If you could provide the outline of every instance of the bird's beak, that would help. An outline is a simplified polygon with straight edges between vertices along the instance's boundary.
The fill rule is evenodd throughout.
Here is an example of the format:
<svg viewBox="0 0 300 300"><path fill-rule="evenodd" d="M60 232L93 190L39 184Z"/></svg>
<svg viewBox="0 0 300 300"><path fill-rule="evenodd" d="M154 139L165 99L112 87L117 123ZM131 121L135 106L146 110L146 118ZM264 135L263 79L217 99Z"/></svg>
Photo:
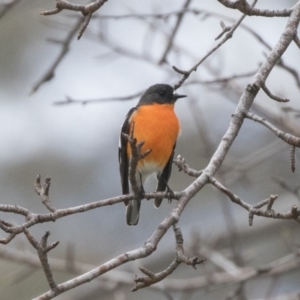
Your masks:
<svg viewBox="0 0 300 300"><path fill-rule="evenodd" d="M173 94L173 98L175 102L177 99L186 97L188 96L184 95Z"/></svg>

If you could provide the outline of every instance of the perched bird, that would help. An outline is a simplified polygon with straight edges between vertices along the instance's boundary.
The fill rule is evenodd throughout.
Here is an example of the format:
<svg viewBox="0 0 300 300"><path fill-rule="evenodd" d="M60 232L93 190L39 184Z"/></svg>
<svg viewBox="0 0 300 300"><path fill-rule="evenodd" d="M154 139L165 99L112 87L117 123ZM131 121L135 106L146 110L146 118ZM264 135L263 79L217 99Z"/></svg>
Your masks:
<svg viewBox="0 0 300 300"><path fill-rule="evenodd" d="M167 185L171 172L175 146L180 130L180 125L177 117L174 111L174 105L177 99L182 98L187 96L175 94L173 89L170 85L162 84L157 84L149 87L141 97L136 107L132 108L128 113L121 129L119 152L119 160L122 190L123 194L129 194L129 164L131 153L131 148L126 138L123 133L129 135L133 126L133 135L137 142L144 141L144 144L141 149L142 153L150 149L150 154L140 160L137 166L136 179L143 192L143 184L149 175L156 173L158 182L156 191L166 191ZM126 221L128 225L137 225L139 218L139 212L142 199L135 199L127 202ZM159 207L163 199L155 199L154 206Z"/></svg>

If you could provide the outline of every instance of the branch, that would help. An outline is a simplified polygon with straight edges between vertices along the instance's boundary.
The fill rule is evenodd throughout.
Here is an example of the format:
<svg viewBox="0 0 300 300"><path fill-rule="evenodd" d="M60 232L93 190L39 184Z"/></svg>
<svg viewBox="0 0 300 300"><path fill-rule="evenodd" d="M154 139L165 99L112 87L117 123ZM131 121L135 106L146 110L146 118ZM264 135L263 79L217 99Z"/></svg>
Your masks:
<svg viewBox="0 0 300 300"><path fill-rule="evenodd" d="M262 87L263 91L272 99L278 102L289 102L290 100L286 98L281 98L277 96L272 94L268 88L267 89L266 84L263 84Z"/></svg>
<svg viewBox="0 0 300 300"><path fill-rule="evenodd" d="M295 170L295 146L291 146L290 149L290 159L291 169L294 174Z"/></svg>
<svg viewBox="0 0 300 300"><path fill-rule="evenodd" d="M17 250L13 248L5 247L0 247L0 259L16 263L23 264L31 268L40 269L41 263L39 259L36 255L25 250ZM70 260L69 253L66 253L65 259L61 259L53 258L49 257L49 263L51 267L52 271L60 272L65 273L69 273L74 275L78 275L89 271L95 267L95 265L83 263L81 263L74 259L72 263L72 267L70 269L68 261ZM98 283L97 281L97 286L105 290L112 290L116 288L117 284L121 283L123 284L132 285L132 279L133 273L119 270L113 270L108 273L100 277Z"/></svg>
<svg viewBox="0 0 300 300"><path fill-rule="evenodd" d="M78 39L80 39L83 34L89 23L93 13L101 8L108 0L97 0L89 4L85 5L80 5L71 3L65 0L56 0L56 9L49 11L45 11L41 12L41 15L47 16L59 13L63 10L65 10L80 11L84 17L85 17L80 30L78 34Z"/></svg>
<svg viewBox="0 0 300 300"><path fill-rule="evenodd" d="M173 160L174 163L178 168L179 173L181 171L182 171L188 175L194 177L199 177L202 173L202 171L197 171L191 168L185 163L185 159L180 155L179 154L175 160Z"/></svg>
<svg viewBox="0 0 300 300"><path fill-rule="evenodd" d="M42 187L41 184L41 177L42 176L38 175L35 182L35 189L36 193L41 197L42 204L43 203L50 212L54 212L56 211L55 207L53 207L49 198L49 191L51 182L51 178L49 177L48 176L45 180L45 183Z"/></svg>
<svg viewBox="0 0 300 300"><path fill-rule="evenodd" d="M296 269L300 266L299 253L300 255L299 249L296 249L295 253L291 253L272 262L257 268L251 268L247 267L241 268L232 268L224 265L224 262L215 264L226 271L213 273L213 276L209 275L205 275L192 278L167 278L163 281L149 287L163 291L192 291L210 287L224 286L224 284L230 284L242 282L261 276L276 275L285 273ZM14 262L22 263L34 268L40 268L40 261L36 256L23 250L21 251L10 248L0 248L0 258ZM122 271L114 269L100 277L103 281L97 281L97 287L106 290L114 290L117 283L132 284L132 275L130 272ZM63 272L70 272L70 270L66 269L66 264L65 260L49 258L52 270ZM71 272L73 274L81 274L89 271L96 266L76 262L74 268ZM201 246L200 253L202 253L206 256L208 260L215 263L216 259L214 258L215 254L211 249L206 249L203 251L203 246Z"/></svg>
<svg viewBox="0 0 300 300"><path fill-rule="evenodd" d="M245 117L259 123L263 125L269 129L274 133L281 139L288 144L292 146L299 147L300 147L300 138L282 131L277 128L269 122L255 114L254 113L246 112L245 115Z"/></svg>
<svg viewBox="0 0 300 300"><path fill-rule="evenodd" d="M40 261L42 266L49 285L51 289L52 290L56 290L57 286L53 276L52 271L49 264L48 259L47 253L54 248L60 243L57 241L49 245L47 245L47 241L50 234L48 230L42 237L40 242L37 242L33 236L31 235L27 229L24 229L24 233L28 240L31 244L37 251Z"/></svg>
<svg viewBox="0 0 300 300"><path fill-rule="evenodd" d="M169 214L157 227L150 238L146 242L143 246L118 256L97 267L92 270L61 284L57 285L56 289L48 292L35 299L51 299L57 295L96 278L112 269L131 261L149 256L156 250L159 243L170 227L177 223L185 207L192 198L208 183L210 183L212 177L218 170L222 164L243 123L246 114L249 110L260 88L265 82L269 74L282 55L293 40L299 24L300 16L300 2L298 2L293 9L285 29L276 45L272 50L265 61L260 67L251 83L249 83L240 99L227 130L209 163L193 183L186 188L182 193L178 194L178 201L175 206ZM133 199L134 195L126 195L105 200L73 208L72 213L85 211L87 207L91 210L91 206L98 207L123 201ZM6 205L1 205L0 210L10 212L18 212L32 222L32 218L33 214L24 208ZM57 218L68 214L68 209L63 211L58 209L53 213L45 215L39 215L39 222L43 221L43 216L48 216L49 220L53 221ZM249 213L255 214L263 206L273 207L271 197L255 205ZM271 268L267 269L251 270L251 274L246 274L243 278L239 275L238 281L245 280L245 278L253 277L268 272ZM6 222L0 222L0 227L8 233L15 233ZM294 219L299 219L299 210L294 206L289 213L293 216ZM238 197L229 192L228 193L234 200L238 201ZM22 226L17 226L22 233L26 227ZM232 277L226 276L226 280L232 282ZM34 225L30 223L24 224L28 227Z"/></svg>
<svg viewBox="0 0 300 300"><path fill-rule="evenodd" d="M296 205L292 206L291 210L286 213L281 213L275 212L272 208L273 205L278 196L276 195L270 195L270 197L260 202L253 206L244 201L225 187L214 178L211 178L210 183L217 188L228 197L234 203L238 204L249 212L249 225L252 226L253 220L254 215L263 216L267 218L280 219L287 219L294 220L300 223L300 211ZM260 209L264 206L267 206L265 210Z"/></svg>
<svg viewBox="0 0 300 300"><path fill-rule="evenodd" d="M92 270L70 280L63 283L59 284L55 290L51 290L36 298L33 300L45 300L52 299L56 296L64 292L74 288L90 281L104 274L113 269L130 261L146 257L150 255L156 250L157 246L161 239L165 234L171 225L176 223L178 219L175 215L171 213L163 222L159 224L155 232L146 242L142 247L136 249L120 255L93 269Z"/></svg>
<svg viewBox="0 0 300 300"><path fill-rule="evenodd" d="M0 205L0 211L18 214L26 217L26 222L21 225L17 226L8 225L5 221L0 220L0 228L4 231L10 234L18 234L24 231L24 229L30 228L32 226L39 223L49 222L53 222L60 218L70 215L86 211L100 207L110 205L132 199L134 195L124 195L122 196L116 197L87 204L69 208L63 209L58 209L54 211L56 212L45 214L36 214L32 212L25 208L15 205ZM145 198L149 196L146 194ZM1 239L0 243L3 242Z"/></svg>
<svg viewBox="0 0 300 300"><path fill-rule="evenodd" d="M234 276L225 272L217 272L212 275L214 276L201 276L193 278L183 279L171 279L165 280L163 284L158 283L155 287L161 287L161 289L172 291L183 291L181 290L190 291L197 290L205 288L210 288L217 287L221 285L245 282L251 279L269 275L275 275L292 270L296 270L300 266L299 253L299 249L296 253L292 253L285 256L268 264L261 266L257 268L240 268L240 273Z"/></svg>
<svg viewBox="0 0 300 300"><path fill-rule="evenodd" d="M182 70L181 70L175 66L172 67L175 71L183 76L179 82L174 85L174 90L178 89L184 82L188 79L192 72L196 72L198 67L213 53L219 48L228 40L232 38L233 34L237 28L241 23L246 16L246 14L244 14L235 24L231 26L230 30L227 30L227 32L222 40L214 47L197 63L190 69L186 71ZM254 0L252 6L256 5L257 0ZM223 32L224 34L224 30L223 28Z"/></svg>
<svg viewBox="0 0 300 300"><path fill-rule="evenodd" d="M300 40L297 35L295 35L294 40L295 43L300 50Z"/></svg>
<svg viewBox="0 0 300 300"><path fill-rule="evenodd" d="M177 223L173 224L173 228L175 236L176 244L176 257L166 269L162 271L155 274L147 269L142 267L139 268L141 272L148 276L144 277L139 277L134 280L136 284L132 291L136 291L142 288L144 288L154 284L165 279L169 275L173 273L181 263L186 263L184 264L191 265L195 270L197 264L202 264L206 259L199 260L198 257L189 258L184 255L183 240L182 233Z"/></svg>
<svg viewBox="0 0 300 300"><path fill-rule="evenodd" d="M239 11L246 15L250 16L254 16L275 17L288 17L291 15L292 9L274 10L263 9L253 8L253 6L249 5L247 1L245 0L237 0L233 2L234 1L226 0L218 0L221 4L228 8L240 10Z"/></svg>
<svg viewBox="0 0 300 300"><path fill-rule="evenodd" d="M177 260L191 266L195 269L196 269L196 265L204 263L205 259L206 258L199 260L197 256L191 258L187 257L184 253L183 240L183 238L181 230L178 225L178 223L174 223L176 224L173 224L173 228L175 236L176 244L176 252Z"/></svg>
<svg viewBox="0 0 300 300"><path fill-rule="evenodd" d="M125 134L121 134L128 142L130 146L131 151L131 155L129 161L129 179L131 186L133 192L136 199L140 199L143 198L144 193L143 186L138 184L136 176L137 176L137 166L139 161L144 158L151 153L152 149L149 149L142 153L141 150L142 146L144 145L144 141L141 141L137 142L137 140L134 136L134 128L135 126L134 121L131 126L130 133L129 135Z"/></svg>
<svg viewBox="0 0 300 300"><path fill-rule="evenodd" d="M167 46L160 60L159 61L160 66L161 64L166 62L166 58L173 45L173 43L175 36L179 29L182 22L184 16L184 12L188 7L191 1L192 0L186 0L184 4L182 9L182 13L179 13L177 16L177 20L173 30L169 38Z"/></svg>
<svg viewBox="0 0 300 300"><path fill-rule="evenodd" d="M47 178L43 187L41 187L40 180L40 176L37 176L35 187L36 191L41 197L43 204L52 212L47 214L36 214L25 208L15 205L0 204L0 211L8 213L12 213L24 216L26 220L23 224L14 226L14 225L4 220L0 220L0 228L9 235L5 238L0 240L0 244L7 244L18 234L22 233L26 229L40 223L49 222L54 222L63 217L87 211L101 207L135 199L135 194L123 195L82 205L63 209L54 209L49 199L50 178ZM168 191L164 192L146 193L143 196L144 199L168 198L170 196ZM183 193L181 192L174 192L171 198L178 200Z"/></svg>
<svg viewBox="0 0 300 300"><path fill-rule="evenodd" d="M94 99L86 99L82 100L78 99L75 99L69 96L66 96L66 99L62 100L58 100L53 102L54 105L65 105L74 104L85 105L95 103L109 102L116 101L124 101L131 100L137 98L141 96L143 92L139 90L139 92L124 96L117 96L104 98ZM185 84L186 86L188 85L199 84L225 84L233 80L252 76L257 72L255 71L252 71L243 73L239 74L236 74L211 80L204 80L190 81Z"/></svg>
<svg viewBox="0 0 300 300"><path fill-rule="evenodd" d="M42 76L40 80L37 81L32 88L31 94L32 94L38 90L42 84L46 82L51 80L54 77L56 68L61 62L69 51L71 42L74 36L80 27L81 25L81 19L78 19L74 25L71 30L63 41L58 41L58 43L62 46L61 50L59 54L46 73Z"/></svg>
<svg viewBox="0 0 300 300"><path fill-rule="evenodd" d="M138 92L133 94L125 96L118 96L105 98L95 99L77 100L72 98L68 96L66 96L66 100L59 100L54 102L53 104L56 105L78 104L84 105L92 103L104 102L119 101L124 101L131 100L138 97L142 95L142 92Z"/></svg>

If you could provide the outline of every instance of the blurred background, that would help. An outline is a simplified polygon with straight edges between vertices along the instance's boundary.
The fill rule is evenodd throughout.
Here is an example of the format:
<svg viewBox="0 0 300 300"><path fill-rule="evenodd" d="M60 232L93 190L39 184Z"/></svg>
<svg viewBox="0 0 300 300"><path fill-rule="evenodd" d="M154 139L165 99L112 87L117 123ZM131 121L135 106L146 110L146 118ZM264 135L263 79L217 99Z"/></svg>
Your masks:
<svg viewBox="0 0 300 300"><path fill-rule="evenodd" d="M56 208L70 207L116 196L121 194L117 154L120 127L128 110L138 102L138 96L128 100L119 100L125 96L134 95L157 83L175 84L182 78L171 67L187 70L197 62L217 43L215 39L221 31L220 20L231 26L242 14L224 7L216 1L191 1L175 36L172 47L162 62L163 55L177 20L177 14L168 14L181 10L186 1L131 1L109 0L93 18L80 41L72 35L68 52L55 69L55 75L50 81L38 84L43 76L53 65L62 50L61 41L65 41L78 20L78 14L70 11L47 17L40 15L41 11L53 9L56 1L34 0L19 1L0 18L0 204L17 204L38 213L48 213L33 188L36 175L51 176L50 199ZM300 293L299 259L293 259L285 270L266 276L254 276L248 280L213 285L214 274L225 270L210 255L214 253L242 269L262 267L293 254L299 245L299 223L255 217L253 226L249 228L247 212L230 201L212 187L206 186L187 206L179 221L183 233L186 255L209 259L195 270L185 265L180 266L169 278L155 286L132 293L134 273L142 276L137 266L144 266L155 272L161 271L175 258L173 231L168 232L153 255L145 259L129 263L119 268L105 281L98 279L61 295L57 299L266 299ZM181 122L182 132L177 144L176 155L181 154L190 166L198 170L206 166L227 128L232 114L245 87L269 51L267 45L273 47L278 40L287 22L287 18L246 17L232 38L206 60L178 91L189 96L177 102L176 112ZM39 240L46 230L51 230L50 243L59 240L61 244L48 254L53 259L64 260L71 255L77 263L85 264L87 271L126 251L142 246L175 204L164 203L159 210L154 209L152 201L143 201L139 226L125 226L125 207L122 203L67 217L56 221L32 227L29 231ZM296 149L296 172L291 172L289 147L263 126L246 119L241 131L217 176L221 182L247 202L254 204L274 194L279 194L273 209L283 213L299 202L299 155ZM290 103L279 103L270 99L261 91L256 98L252 110L283 130L299 136L300 54L295 44L291 44L284 55L282 64L274 68L267 81L268 88L276 95L290 99ZM24 262L8 259L4 251L36 256L34 250L24 236L20 235L7 245L0 245L0 299L31 299L49 290L47 282L41 269ZM174 166L169 186L176 192L186 188L193 180ZM293 7L297 0L259 0L257 8L281 9ZM207 283L190 289L166 288L173 283L194 278L207 278ZM75 273L53 269L54 275L58 283L74 278ZM12 214L0 213L0 218L20 225L23 219ZM146 190L153 190L155 181L149 180ZM0 1L0 12L9 1ZM79 102L65 103L68 98ZM7 236L0 231L0 238ZM258 41L257 35L265 42Z"/></svg>

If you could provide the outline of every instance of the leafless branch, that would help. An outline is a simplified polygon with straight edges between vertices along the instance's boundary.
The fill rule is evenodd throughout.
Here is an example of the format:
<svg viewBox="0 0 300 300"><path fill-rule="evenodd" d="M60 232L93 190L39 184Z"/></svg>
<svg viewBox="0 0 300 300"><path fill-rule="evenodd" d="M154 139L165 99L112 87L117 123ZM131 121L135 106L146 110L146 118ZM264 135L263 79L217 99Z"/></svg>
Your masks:
<svg viewBox="0 0 300 300"><path fill-rule="evenodd" d="M80 213L97 208L122 202L127 201L134 199L134 194L129 194L98 201L91 203L74 207L67 208L63 209L56 209L55 212L46 214L37 214L32 212L25 208L21 207L17 205L6 205L4 204L0 205L0 211L8 213L12 213L22 215L27 219L23 224L14 226L6 221L0 220L0 228L4 231L10 235L6 239L0 240L0 243L6 243L10 241L15 235L23 232L24 230L33 226L36 224L47 222L53 222L60 218L70 215ZM144 193L144 199L166 198L170 196L168 192L157 192L153 193ZM182 193L180 192L174 192L173 198L178 200Z"/></svg>
<svg viewBox="0 0 300 300"><path fill-rule="evenodd" d="M16 234L12 233L10 233L6 238L2 239L0 239L0 244L7 244L12 240L15 238ZM2 220L0 220L0 228L2 229L1 225L2 226L9 227L13 227L14 225L6 221Z"/></svg>
<svg viewBox="0 0 300 300"><path fill-rule="evenodd" d="M256 95L259 89L265 81L267 77L278 60L291 42L299 24L300 16L300 2L294 8L287 25L277 44L272 50L267 59L260 67L252 83L248 85L240 99L239 104L233 116L229 127L211 160L209 164L201 174L188 188L184 190L175 207L164 221L158 225L157 229L143 247L137 249L121 255L99 267L93 270L88 274L84 274L74 280L58 285L58 290L66 290L82 284L95 278L115 267L127 262L132 259L136 259L150 255L155 250L158 243L170 227L177 222L183 210L191 198L198 192L209 182L211 177L220 167L228 151L239 131L241 127L244 116L251 106ZM53 296L52 290L41 296L51 300ZM298 213L298 209L293 207L290 214L297 218ZM270 201L269 200L264 205Z"/></svg>
<svg viewBox="0 0 300 300"><path fill-rule="evenodd" d="M139 199L143 198L144 190L140 190L144 187L139 186L137 181L136 174L137 166L139 161L144 158L151 153L152 149L148 149L144 152L142 153L141 149L144 144L144 141L139 141L138 143L135 137L134 139L134 125L135 127L134 121L131 126L130 133L129 135L123 134L123 137L126 138L130 146L131 150L131 154L129 162L129 179L131 186L133 192L135 196L135 198Z"/></svg>
<svg viewBox="0 0 300 300"><path fill-rule="evenodd" d="M289 102L290 100L285 98L281 98L275 95L273 95L267 87L266 84L263 84L262 88L265 93L272 99L278 102Z"/></svg>
<svg viewBox="0 0 300 300"><path fill-rule="evenodd" d="M178 155L176 159L173 161L178 168L179 171L185 171L183 172L189 175L189 176L196 177L200 176L202 173L202 171L197 171L191 168L185 163L185 159L179 155Z"/></svg>
<svg viewBox="0 0 300 300"><path fill-rule="evenodd" d="M57 287L57 285L55 281L49 264L48 259L47 253L58 245L59 243L58 241L53 243L49 245L47 245L47 241L50 234L48 230L42 237L40 242L37 242L33 236L31 235L27 229L24 229L24 233L28 240L31 244L37 251L40 261L42 266L49 285L51 289L51 290L55 290Z"/></svg>
<svg viewBox="0 0 300 300"><path fill-rule="evenodd" d="M191 80L186 82L185 85L185 86L197 84L211 85L216 84L224 84L224 85L233 80L238 79L245 78L253 76L256 72L257 70L253 71L252 71L239 74L229 75L231 76L222 77L210 80Z"/></svg>
<svg viewBox="0 0 300 300"><path fill-rule="evenodd" d="M300 263L299 249L292 253L278 259L268 264L262 266L257 269L248 267L242 268L233 266L232 262L227 259L219 253L202 245L200 253L207 257L207 261L212 261L226 271L224 272L217 272L212 276L208 275L200 276L196 276L193 278L167 278L150 287L158 290L179 291L187 291L198 290L203 288L243 282L256 277L280 274L297 269ZM9 261L22 263L34 268L40 268L40 261L36 256L26 251L22 251L11 248L0 248L0 258L5 259ZM114 269L98 278L101 280L96 285L102 289L107 290L115 289L117 283L121 283L129 285L132 284L132 273ZM66 264L64 260L60 259L49 258L49 262L52 270L63 272L69 272L71 271L66 269ZM87 272L95 267L92 265L76 262L74 268L71 273L75 275Z"/></svg>
<svg viewBox="0 0 300 300"><path fill-rule="evenodd" d="M56 105L78 104L84 105L92 103L106 102L115 101L124 101L131 100L138 97L142 95L142 93L141 91L130 95L124 96L120 96L105 98L96 99L92 99L80 100L74 99L68 96L66 96L66 100L59 100L54 102L53 104Z"/></svg>
<svg viewBox="0 0 300 300"><path fill-rule="evenodd" d="M290 158L291 168L292 172L295 172L295 146L292 145L290 149Z"/></svg>
<svg viewBox="0 0 300 300"><path fill-rule="evenodd" d="M71 42L74 36L80 27L82 22L81 19L78 19L66 37L63 41L59 42L60 45L61 43L61 50L59 54L48 70L45 73L34 85L32 89L31 94L35 92L39 89L41 85L48 81L49 81L54 77L57 66L59 65L69 51Z"/></svg>
<svg viewBox="0 0 300 300"><path fill-rule="evenodd" d="M45 180L45 183L42 187L41 184L41 177L42 176L38 175L35 182L35 190L37 194L41 197L42 202L47 208L50 212L54 212L56 211L55 207L53 207L51 202L49 198L49 190L51 182L51 178L49 177L48 176Z"/></svg>
<svg viewBox="0 0 300 300"><path fill-rule="evenodd" d="M56 246L58 242L47 245L48 233L38 243L27 229L35 224L54 221L62 217L100 207L134 199L138 192L137 190L132 194L108 199L65 209L56 209L52 207L49 198L50 180L42 187L39 178L34 185L44 204L52 212L45 214L36 214L23 207L12 205L0 205L0 211L8 213L14 213L25 217L25 222L21 225L16 226L6 221L0 221L0 228L9 235L1 243L7 243L13 239L17 233L24 233L31 244L39 253L51 290L36 298L40 300L51 299L67 291L90 281L128 262L149 256L156 250L158 245L171 226L173 226L176 242L176 258L167 269L157 274L142 268L142 272L147 275L148 280L155 278L164 278L175 270L179 263L183 262L194 266L202 261L185 256L183 249L183 240L181 232L177 224L182 213L188 203L206 184L210 183L229 198L233 202L239 205L249 212L249 224L252 225L254 215L277 219L288 219L295 220L300 223L300 211L295 204L287 213L274 212L273 208L277 195L272 196L252 206L234 194L213 177L222 165L227 154L238 134L246 117L263 124L270 129L288 144L299 147L300 139L296 137L280 131L273 125L261 118L249 112L255 98L260 89L264 86L268 76L290 44L295 38L300 19L300 1L289 12L289 18L286 26L274 48L270 52L257 71L254 77L246 86L224 135L208 164L203 170L197 171L190 168L180 156L175 162L177 166L189 175L196 177L193 183L181 192L174 195L177 201L174 207L149 238L144 245L133 250L121 254L83 274L60 284L56 284L53 278L47 256L47 252ZM299 252L282 259L285 263L276 261L260 268L242 268L238 269L233 265L228 266L222 260L223 268L227 271L215 274L214 279L208 282L207 277L199 277L194 280L183 281L177 286L170 284L171 280L163 283L157 282L158 286L166 287L168 283L171 291L181 289L184 283L184 288L189 289L199 288L203 286L225 283L241 282L261 275L279 272L278 268L293 259L293 267L299 264ZM188 71L182 71L174 67L177 72L183 75L183 79L174 86L178 88L205 59L230 38L246 14L253 14L256 10L244 0L239 0L234 2L226 0L219 0L222 4L231 6L237 3L236 9L245 10L245 15L228 30L223 26L222 41L215 47L200 61ZM134 128L128 137L132 152L137 152L132 154L130 180L133 188L136 183L135 170L138 160L148 153L141 153L141 145L134 138ZM70 9L66 5L73 5L74 10L82 11L82 6L77 6L62 0L57 1L65 4L65 8L59 8L47 14L57 13L63 9ZM145 199L160 197L167 197L167 193L147 193L143 195ZM229 270L241 271L240 275L235 277L229 274ZM96 1L92 4L99 3L103 6L104 1ZM84 14L90 17L94 11ZM53 76L54 68L49 74ZM219 263L215 256L214 261Z"/></svg>
<svg viewBox="0 0 300 300"><path fill-rule="evenodd" d="M161 64L165 63L167 55L172 47L174 39L178 30L179 29L182 22L184 16L184 12L188 7L191 1L192 0L186 0L183 6L182 13L180 13L178 14L176 23L172 32L168 40L168 43L166 48L160 60L159 59L159 64Z"/></svg>
<svg viewBox="0 0 300 300"><path fill-rule="evenodd" d="M300 211L296 205L292 206L291 210L286 213L281 213L275 212L272 208L273 205L278 196L276 195L272 195L267 199L263 200L255 205L253 206L249 204L233 193L225 187L214 178L213 177L210 181L212 185L213 185L226 195L227 195L232 202L238 204L249 212L249 225L252 226L253 220L254 215L263 216L267 218L280 219L289 219L294 220L300 223ZM266 211L259 208L261 208L267 205Z"/></svg>
<svg viewBox="0 0 300 300"><path fill-rule="evenodd" d="M275 10L271 9L265 9L267 10L262 9L254 8L245 0L239 0L235 1L227 0L218 0L221 4L228 8L235 9L236 9L245 14L249 16L254 16L254 15L258 16L271 17L287 17L291 15L292 9Z"/></svg>
<svg viewBox="0 0 300 300"><path fill-rule="evenodd" d="M298 47L300 50L300 40L297 35L295 35L294 40L295 43Z"/></svg>
<svg viewBox="0 0 300 300"><path fill-rule="evenodd" d="M228 40L232 38L233 34L238 27L246 16L246 14L244 14L235 24L231 26L230 30L227 30L227 32L222 40L215 46L197 63L191 68L189 70L185 71L180 69L173 65L173 69L178 73L182 75L183 75L181 79L174 86L175 91L177 89L188 79L192 72L196 72L198 67L213 53L219 48ZM250 7L254 7L257 1L258 0L254 0L252 6Z"/></svg>
<svg viewBox="0 0 300 300"><path fill-rule="evenodd" d="M80 5L71 3L65 0L56 0L56 9L54 9L50 11L45 11L41 12L41 15L47 16L59 13L63 10L65 10L80 11L84 17L85 17L78 35L78 39L82 38L81 37L88 25L93 13L100 9L108 0L96 0L86 5Z"/></svg>
<svg viewBox="0 0 300 300"><path fill-rule="evenodd" d="M201 264L206 260L204 259L199 260L198 257L189 258L184 254L183 241L182 233L177 223L173 224L173 228L175 236L176 244L176 257L166 269L156 274L152 272L145 268L139 268L141 272L143 272L147 277L139 277L135 279L136 286L131 291L137 291L137 290L154 284L164 279L169 275L173 273L180 264L180 263L184 263L191 266L196 269L196 265Z"/></svg>
<svg viewBox="0 0 300 300"><path fill-rule="evenodd" d="M265 119L258 116L253 113L249 112L245 112L245 117L259 123L263 125L269 129L274 133L281 139L288 144L292 146L299 147L300 147L300 138L282 131L277 128L269 122L265 120Z"/></svg>

